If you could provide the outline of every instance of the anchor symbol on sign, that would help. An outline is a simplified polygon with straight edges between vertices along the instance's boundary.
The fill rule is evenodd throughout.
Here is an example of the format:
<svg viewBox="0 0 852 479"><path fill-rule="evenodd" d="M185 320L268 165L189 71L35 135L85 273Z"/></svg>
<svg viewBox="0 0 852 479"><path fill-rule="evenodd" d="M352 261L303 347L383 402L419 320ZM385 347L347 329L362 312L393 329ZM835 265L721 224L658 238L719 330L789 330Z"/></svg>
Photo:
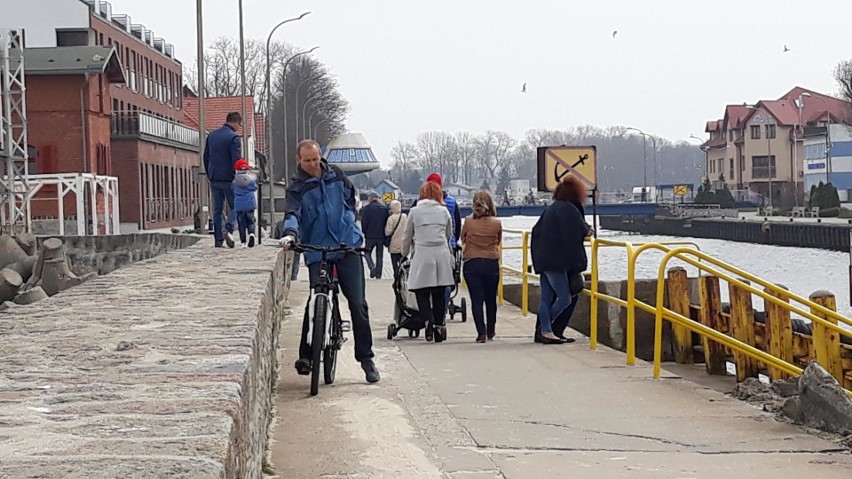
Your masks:
<svg viewBox="0 0 852 479"><path fill-rule="evenodd" d="M571 170L567 169L560 174L558 171L558 165L554 165L554 176L557 182L561 181L562 178L572 170L581 165L584 165L589 158L589 154L583 154L578 157L578 161L571 165Z"/></svg>

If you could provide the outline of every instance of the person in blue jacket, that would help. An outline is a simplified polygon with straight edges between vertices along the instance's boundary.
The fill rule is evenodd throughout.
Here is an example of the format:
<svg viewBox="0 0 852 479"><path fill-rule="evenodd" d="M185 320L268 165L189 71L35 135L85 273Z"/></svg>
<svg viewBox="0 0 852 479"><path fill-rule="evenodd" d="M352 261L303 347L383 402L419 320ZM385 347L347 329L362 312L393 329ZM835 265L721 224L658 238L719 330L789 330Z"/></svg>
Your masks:
<svg viewBox="0 0 852 479"><path fill-rule="evenodd" d="M257 207L256 195L257 187L256 178L250 173L251 167L246 159L239 159L235 165L235 178L232 184L234 199L234 208L238 225L240 238L242 246L251 248L255 246L256 241L254 211Z"/></svg>
<svg viewBox="0 0 852 479"><path fill-rule="evenodd" d="M225 242L231 249L235 245L233 235L235 217L232 184L235 177L235 164L241 157L241 140L237 131L242 125L242 118L239 112L232 112L227 115L225 125L211 132L207 138L203 158L204 166L210 185L213 203L214 247L221 247ZM225 202L227 202L230 212L226 221L224 234L222 226L222 220Z"/></svg>
<svg viewBox="0 0 852 479"><path fill-rule="evenodd" d="M298 167L287 188L283 228L285 236L280 240L280 245L287 249L295 242L312 245L336 247L344 243L351 247L362 247L363 235L356 221L356 193L353 184L341 169L326 162L321 156L320 146L316 141L308 139L300 142L297 148L297 158ZM355 359L360 363L368 382L375 383L381 379L373 360L372 337L365 291L364 267L360 255L336 253L327 257L329 262L336 265L339 284L349 306L355 345ZM307 343L309 320L306 310L303 322L299 355L295 365L298 374L307 375L311 370L311 349ZM321 252L305 252L304 257L309 273L311 288L319 281Z"/></svg>

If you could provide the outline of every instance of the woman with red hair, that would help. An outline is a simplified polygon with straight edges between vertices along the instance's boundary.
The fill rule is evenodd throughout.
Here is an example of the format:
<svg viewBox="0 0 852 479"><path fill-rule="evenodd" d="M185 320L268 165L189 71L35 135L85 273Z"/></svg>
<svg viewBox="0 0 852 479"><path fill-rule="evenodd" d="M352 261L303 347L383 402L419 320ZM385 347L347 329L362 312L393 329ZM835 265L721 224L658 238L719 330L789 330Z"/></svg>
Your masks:
<svg viewBox="0 0 852 479"><path fill-rule="evenodd" d="M419 199L416 206L410 210L404 236L402 254L411 257L408 285L408 289L416 294L419 313L426 323L426 338L428 342L434 338L436 343L446 339L446 329L444 321L447 306L444 294L446 287L454 285L453 270L453 260L450 242L452 235L452 223L450 213L444 205L441 187L434 182L428 181L421 187Z"/></svg>
<svg viewBox="0 0 852 479"><path fill-rule="evenodd" d="M587 268L587 261L584 240L589 228L576 204L582 205L586 197L586 188L580 179L572 175L567 175L556 187L553 197L554 201L547 207L532 230L531 252L534 270L540 275L540 302L537 313L538 317L538 326L535 332L535 342L547 344L560 344L574 341L554 334L553 322L576 301L578 291L572 291L571 277L575 278Z"/></svg>

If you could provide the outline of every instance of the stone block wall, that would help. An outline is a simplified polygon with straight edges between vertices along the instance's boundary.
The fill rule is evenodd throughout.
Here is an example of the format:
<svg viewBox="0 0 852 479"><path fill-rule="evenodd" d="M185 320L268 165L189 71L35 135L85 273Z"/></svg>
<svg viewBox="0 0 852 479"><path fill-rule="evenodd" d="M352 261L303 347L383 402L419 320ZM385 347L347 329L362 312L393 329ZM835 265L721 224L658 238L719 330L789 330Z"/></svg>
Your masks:
<svg viewBox="0 0 852 479"><path fill-rule="evenodd" d="M241 250L224 250L196 245L136 263L29 306L16 306L0 313L0 477L261 478L277 367L278 336L286 286L284 271L287 258L278 248L263 247Z"/></svg>

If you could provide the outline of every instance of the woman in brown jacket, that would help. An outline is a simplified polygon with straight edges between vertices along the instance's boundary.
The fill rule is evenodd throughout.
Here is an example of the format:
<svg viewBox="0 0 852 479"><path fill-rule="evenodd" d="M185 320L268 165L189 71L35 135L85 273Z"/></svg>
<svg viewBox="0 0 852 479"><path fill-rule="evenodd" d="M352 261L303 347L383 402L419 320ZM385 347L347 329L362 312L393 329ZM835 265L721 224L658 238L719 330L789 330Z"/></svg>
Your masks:
<svg viewBox="0 0 852 479"><path fill-rule="evenodd" d="M464 262L463 273L471 299L472 311L477 330L477 343L483 343L494 338L495 332L497 305L497 289L499 281L499 270L500 246L502 239L502 224L496 217L496 209L491 195L483 189L475 194L472 206L473 214L465 220L461 233L461 240L464 245ZM487 317L486 322L483 312L483 303Z"/></svg>

